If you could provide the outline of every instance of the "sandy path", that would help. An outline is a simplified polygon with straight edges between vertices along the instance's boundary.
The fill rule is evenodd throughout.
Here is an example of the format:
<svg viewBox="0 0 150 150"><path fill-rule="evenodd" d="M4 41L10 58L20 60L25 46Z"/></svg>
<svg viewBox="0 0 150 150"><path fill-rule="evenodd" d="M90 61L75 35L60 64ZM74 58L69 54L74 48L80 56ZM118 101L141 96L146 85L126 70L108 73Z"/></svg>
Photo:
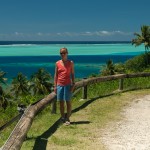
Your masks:
<svg viewBox="0 0 150 150"><path fill-rule="evenodd" d="M125 109L123 112L124 119L121 121L116 123L105 130L104 134L102 139L108 150L150 150L150 95L147 95L142 98L138 99L137 99L131 104L129 108Z"/></svg>

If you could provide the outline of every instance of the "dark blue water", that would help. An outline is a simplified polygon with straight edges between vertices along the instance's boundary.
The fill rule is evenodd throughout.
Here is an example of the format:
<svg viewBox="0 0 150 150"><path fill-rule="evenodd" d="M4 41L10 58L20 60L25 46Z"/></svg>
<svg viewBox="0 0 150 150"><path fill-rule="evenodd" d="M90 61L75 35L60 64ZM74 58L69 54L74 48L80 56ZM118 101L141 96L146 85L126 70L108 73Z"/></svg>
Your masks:
<svg viewBox="0 0 150 150"><path fill-rule="evenodd" d="M0 57L0 69L5 72L7 73L6 76L9 80L8 81L17 76L18 73L21 72L29 78L34 73L40 68L44 68L49 71L53 78L54 73L55 63L55 62L61 58L58 56L17 56L9 57L11 56L6 56L4 57ZM123 62L124 62L128 59L133 57L133 55L96 55L88 56L90 55L81 56L77 56L71 55L73 56L69 56L69 59L73 60L75 65L75 72L76 78L82 78L87 77L92 74L99 74L100 72L101 67L106 61L110 59L113 60L114 63Z"/></svg>

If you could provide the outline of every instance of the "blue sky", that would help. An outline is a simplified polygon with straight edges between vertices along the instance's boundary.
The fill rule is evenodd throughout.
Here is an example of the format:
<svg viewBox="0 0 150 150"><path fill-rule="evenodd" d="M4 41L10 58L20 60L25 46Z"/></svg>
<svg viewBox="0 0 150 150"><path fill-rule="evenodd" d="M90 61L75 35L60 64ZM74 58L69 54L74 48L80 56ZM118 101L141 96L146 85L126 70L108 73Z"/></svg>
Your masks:
<svg viewBox="0 0 150 150"><path fill-rule="evenodd" d="M0 0L0 40L29 40L63 41L67 40L72 41L87 41L85 40L94 41L131 41L134 36L133 33L136 32L140 32L141 25L150 25L150 21L149 17L150 11L150 0Z"/></svg>

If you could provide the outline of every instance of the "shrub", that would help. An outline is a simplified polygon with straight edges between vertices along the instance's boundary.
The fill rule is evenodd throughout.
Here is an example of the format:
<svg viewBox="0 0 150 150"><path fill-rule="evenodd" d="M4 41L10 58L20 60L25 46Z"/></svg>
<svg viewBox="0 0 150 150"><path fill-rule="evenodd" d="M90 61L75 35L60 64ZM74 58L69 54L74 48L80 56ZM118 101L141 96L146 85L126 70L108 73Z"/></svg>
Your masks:
<svg viewBox="0 0 150 150"><path fill-rule="evenodd" d="M150 58L150 53L146 53L148 54L143 54L135 57L126 61L125 64L125 69L132 72L143 72L145 69L149 67L150 62L148 62L148 65L147 62L147 57L149 61Z"/></svg>

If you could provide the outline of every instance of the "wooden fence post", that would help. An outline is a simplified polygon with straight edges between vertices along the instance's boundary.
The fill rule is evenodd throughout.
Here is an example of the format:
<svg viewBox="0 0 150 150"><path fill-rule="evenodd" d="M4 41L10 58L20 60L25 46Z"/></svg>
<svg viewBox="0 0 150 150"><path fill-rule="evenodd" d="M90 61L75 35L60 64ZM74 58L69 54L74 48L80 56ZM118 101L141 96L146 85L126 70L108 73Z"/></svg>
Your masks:
<svg viewBox="0 0 150 150"><path fill-rule="evenodd" d="M123 90L123 79L120 79L119 82L119 90Z"/></svg>
<svg viewBox="0 0 150 150"><path fill-rule="evenodd" d="M56 103L57 105L57 100L55 98L51 103L51 114L56 114L57 107ZM51 87L51 92L54 91L54 86Z"/></svg>
<svg viewBox="0 0 150 150"><path fill-rule="evenodd" d="M52 107L50 108L52 108L51 112L52 114L56 114L57 107L57 103L56 99L52 101L51 105Z"/></svg>
<svg viewBox="0 0 150 150"><path fill-rule="evenodd" d="M84 85L82 88L82 99L87 99L87 85ZM86 79L88 78L82 78L84 79L82 80ZM83 82L84 82L85 81L83 81Z"/></svg>

